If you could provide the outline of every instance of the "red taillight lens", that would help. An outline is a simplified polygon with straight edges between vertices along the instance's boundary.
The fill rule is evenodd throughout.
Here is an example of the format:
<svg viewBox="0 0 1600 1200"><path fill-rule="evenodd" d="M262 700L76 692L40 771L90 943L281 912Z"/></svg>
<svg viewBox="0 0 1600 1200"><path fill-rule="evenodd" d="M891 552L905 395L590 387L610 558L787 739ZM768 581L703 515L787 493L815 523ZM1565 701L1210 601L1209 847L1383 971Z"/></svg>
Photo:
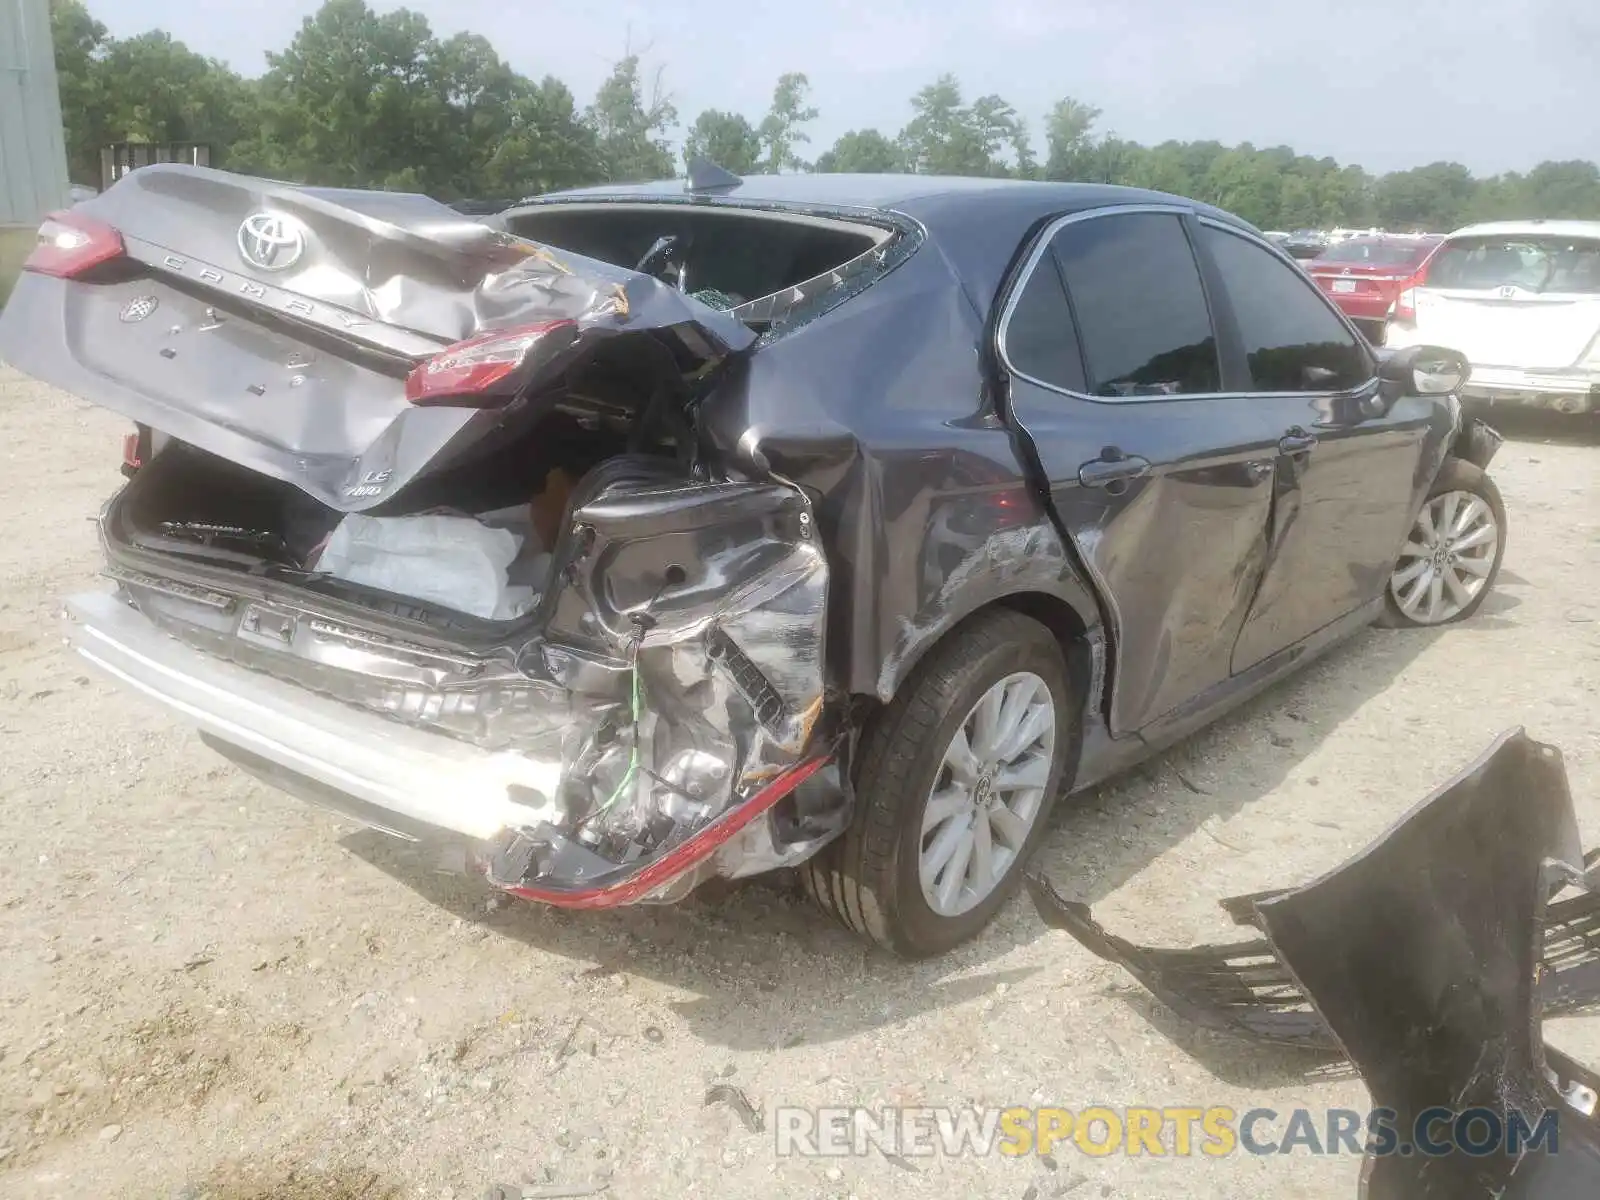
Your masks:
<svg viewBox="0 0 1600 1200"><path fill-rule="evenodd" d="M72 278L125 253L124 242L117 230L108 225L77 213L59 212L48 216L39 229L37 245L22 266L25 271L63 278Z"/></svg>
<svg viewBox="0 0 1600 1200"><path fill-rule="evenodd" d="M577 326L573 320L562 320L502 330L455 344L415 367L406 378L405 394L408 401L417 405L491 406L511 400L526 381L523 370L543 344L553 342L565 347L576 336Z"/></svg>
<svg viewBox="0 0 1600 1200"><path fill-rule="evenodd" d="M1415 303L1415 280L1407 280L1395 301L1392 313L1392 319L1399 322L1414 323L1416 318Z"/></svg>
<svg viewBox="0 0 1600 1200"><path fill-rule="evenodd" d="M1415 289L1425 286L1432 257L1431 251L1413 274L1403 282L1393 308L1392 318L1397 321L1407 323L1414 323L1416 318Z"/></svg>

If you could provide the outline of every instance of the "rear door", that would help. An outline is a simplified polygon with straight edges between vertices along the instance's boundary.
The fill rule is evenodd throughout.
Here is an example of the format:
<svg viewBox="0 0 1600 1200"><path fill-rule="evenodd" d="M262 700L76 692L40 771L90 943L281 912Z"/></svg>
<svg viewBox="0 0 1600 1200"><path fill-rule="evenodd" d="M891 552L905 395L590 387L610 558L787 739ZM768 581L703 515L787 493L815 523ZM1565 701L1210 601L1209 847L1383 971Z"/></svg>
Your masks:
<svg viewBox="0 0 1600 1200"><path fill-rule="evenodd" d="M1216 307L1238 353L1225 356L1229 385L1247 391L1254 411L1284 435L1276 470L1278 485L1266 571L1233 653L1233 671L1244 671L1379 597L1386 585L1431 471L1421 469L1424 454L1437 455L1451 424L1447 407L1434 398L1407 397L1386 408L1379 399L1376 363L1367 347L1304 275L1263 242L1235 227L1203 220L1198 224L1202 263L1213 280Z"/></svg>
<svg viewBox="0 0 1600 1200"><path fill-rule="evenodd" d="M1457 349L1478 366L1557 371L1578 365L1596 354L1600 337L1600 240L1562 236L1484 235L1449 240L1429 263L1426 282L1416 293L1416 340Z"/></svg>
<svg viewBox="0 0 1600 1200"><path fill-rule="evenodd" d="M1050 488L1052 503L1106 604L1113 634L1111 732L1131 733L1229 677L1231 652L1264 569L1280 423L1251 396L1225 393L1208 295L1190 245L1192 218L1175 206L1107 208L1061 218L1044 233L1011 291L1000 323L999 346L1010 375L1010 413L1032 445Z"/></svg>

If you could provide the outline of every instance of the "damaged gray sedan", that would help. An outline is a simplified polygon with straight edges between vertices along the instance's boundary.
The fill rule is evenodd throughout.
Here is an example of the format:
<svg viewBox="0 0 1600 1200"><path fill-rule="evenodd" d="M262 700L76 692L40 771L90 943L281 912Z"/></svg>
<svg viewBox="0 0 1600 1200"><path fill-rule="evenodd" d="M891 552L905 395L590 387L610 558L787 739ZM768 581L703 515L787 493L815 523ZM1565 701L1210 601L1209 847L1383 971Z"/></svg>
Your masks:
<svg viewBox="0 0 1600 1200"><path fill-rule="evenodd" d="M554 194L477 222L422 197L296 188L204 169L152 165L48 223L0 324L0 358L133 420L124 486L99 521L113 591L71 598L71 641L86 659L192 720L209 744L275 785L405 839L467 843L490 883L518 896L574 908L678 900L703 881L798 866L811 894L848 926L905 955L936 954L977 933L1012 893L1058 795L1089 786L1193 730L1373 620L1429 626L1471 615L1490 591L1504 549L1505 511L1485 469L1499 438L1460 414L1464 362L1446 350L1373 351L1283 255L1237 218L1175 197L1108 187L900 177L734 177L700 168L688 182Z"/></svg>

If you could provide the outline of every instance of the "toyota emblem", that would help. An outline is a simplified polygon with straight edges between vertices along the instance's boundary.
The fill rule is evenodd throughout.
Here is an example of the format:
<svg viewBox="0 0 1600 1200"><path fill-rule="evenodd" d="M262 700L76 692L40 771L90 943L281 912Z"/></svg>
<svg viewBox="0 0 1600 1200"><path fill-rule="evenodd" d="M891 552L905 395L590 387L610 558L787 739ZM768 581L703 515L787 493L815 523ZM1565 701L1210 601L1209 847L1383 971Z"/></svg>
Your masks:
<svg viewBox="0 0 1600 1200"><path fill-rule="evenodd" d="M250 265L265 271L281 271L292 267L301 257L305 248L305 238L302 225L293 218L285 215L267 212L260 212L247 217L238 230L238 247L242 258Z"/></svg>

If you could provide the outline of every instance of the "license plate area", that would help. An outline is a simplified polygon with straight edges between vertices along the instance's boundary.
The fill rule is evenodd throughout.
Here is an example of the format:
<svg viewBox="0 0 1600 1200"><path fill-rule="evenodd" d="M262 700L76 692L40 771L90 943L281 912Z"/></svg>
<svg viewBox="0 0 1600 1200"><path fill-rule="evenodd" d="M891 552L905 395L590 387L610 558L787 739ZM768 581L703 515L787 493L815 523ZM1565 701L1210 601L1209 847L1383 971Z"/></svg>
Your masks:
<svg viewBox="0 0 1600 1200"><path fill-rule="evenodd" d="M242 610L237 628L237 635L240 640L277 649L281 649L293 643L297 626L297 618L295 614L258 603L250 603Z"/></svg>
<svg viewBox="0 0 1600 1200"><path fill-rule="evenodd" d="M1342 294L1354 293L1357 289L1357 284L1355 280L1345 279L1332 280L1332 292Z"/></svg>

